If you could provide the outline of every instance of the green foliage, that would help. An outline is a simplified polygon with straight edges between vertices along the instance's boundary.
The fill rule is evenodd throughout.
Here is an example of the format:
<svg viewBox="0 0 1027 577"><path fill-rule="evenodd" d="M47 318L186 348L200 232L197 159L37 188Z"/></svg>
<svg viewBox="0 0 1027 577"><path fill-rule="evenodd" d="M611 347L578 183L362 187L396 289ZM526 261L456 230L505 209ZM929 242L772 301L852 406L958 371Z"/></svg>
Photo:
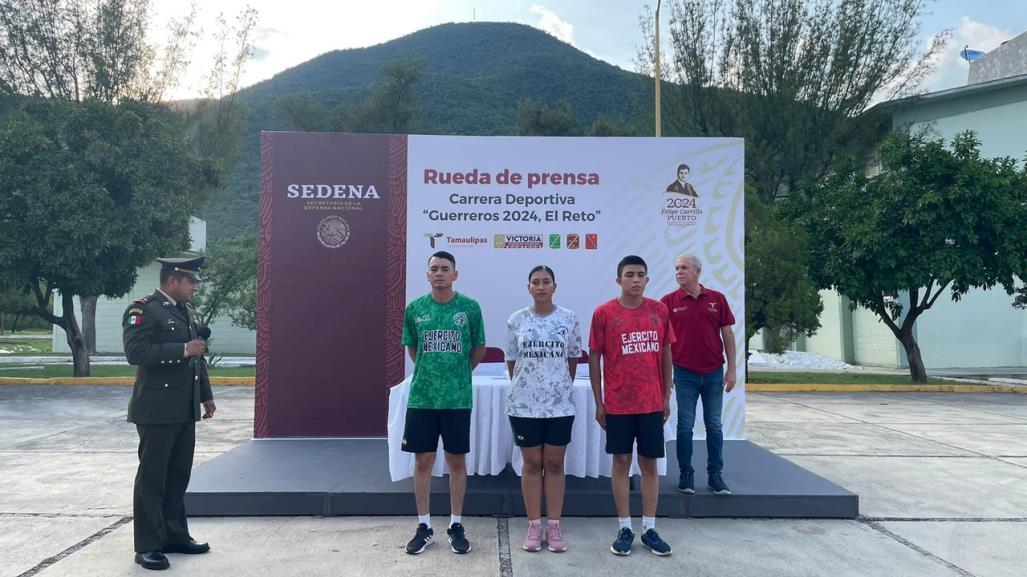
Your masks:
<svg viewBox="0 0 1027 577"><path fill-rule="evenodd" d="M0 117L0 221L5 234L0 237L0 284L36 290L37 306L44 317L54 289L68 295L123 295L134 285L137 269L159 255L185 248L188 238L189 208L201 204L218 179L214 167L194 155L179 128L162 108L126 100L116 107L96 101L78 102L30 101Z"/></svg>
<svg viewBox="0 0 1027 577"><path fill-rule="evenodd" d="M746 174L761 200L769 202L822 175L841 151L858 157L873 147L887 128L887 119L882 113L860 118L875 96L889 97L911 91L931 70L934 55L945 45L947 32L934 37L926 53L916 59L920 49L919 20L928 7L922 0L837 1L827 0L673 0L669 3L672 56L661 67L666 89L662 91L668 134L745 137L746 143ZM640 58L641 72L651 76L654 69L653 18L647 14L642 21L645 40Z"/></svg>
<svg viewBox="0 0 1027 577"><path fill-rule="evenodd" d="M233 320L234 324L255 330L256 283L257 279L257 236L241 236L218 244L208 253L203 272L204 281L194 303L200 313L202 324L209 324L213 319L227 315ZM247 317L252 314L253 322L248 322Z"/></svg>
<svg viewBox="0 0 1027 577"><path fill-rule="evenodd" d="M542 102L528 99L521 101L518 107L518 134L522 136L574 136L581 135L581 128L579 122L569 101L561 100L553 108Z"/></svg>
<svg viewBox="0 0 1027 577"><path fill-rule="evenodd" d="M967 132L957 135L948 148L943 141L904 134L891 134L878 149L881 173L867 177L865 167L852 162L841 163L824 181L805 192L809 199L796 199L792 209L809 236L813 280L822 288L834 288L854 303L874 311L904 345L916 381L924 369L913 333L913 324L946 290L955 301L973 288L985 289L1000 285L1010 294L1017 290L1015 278L1027 278L1027 173L1010 158L982 159L975 134ZM895 298L902 292L908 295L908 308Z"/></svg>
<svg viewBox="0 0 1027 577"><path fill-rule="evenodd" d="M93 99L114 104L125 98L155 102L159 101L165 88L174 84L175 78L187 62L182 53L194 36L192 22L195 10L184 18L174 20L169 31L171 39L161 58L157 57L157 49L148 39L150 0L97 0L90 2L75 0L4 0L0 5L0 90L27 95L77 101Z"/></svg>
<svg viewBox="0 0 1027 577"><path fill-rule="evenodd" d="M767 352L782 353L801 333L811 337L820 326L819 316L823 309L822 300L808 273L808 257L805 235L797 227L778 217L776 207L765 205L750 188L746 187L745 277L746 281L746 301L745 314L746 342L761 329L767 329Z"/></svg>
<svg viewBox="0 0 1027 577"><path fill-rule="evenodd" d="M0 334L29 329L44 330L49 328L49 323L45 323L35 315L35 300L28 291L11 288L0 288ZM2 348L9 350L13 349L8 342Z"/></svg>
<svg viewBox="0 0 1027 577"><path fill-rule="evenodd" d="M595 120L587 132L589 136L605 137L610 136L648 136L646 127L644 127L638 119L630 120L609 116L605 114L600 114Z"/></svg>

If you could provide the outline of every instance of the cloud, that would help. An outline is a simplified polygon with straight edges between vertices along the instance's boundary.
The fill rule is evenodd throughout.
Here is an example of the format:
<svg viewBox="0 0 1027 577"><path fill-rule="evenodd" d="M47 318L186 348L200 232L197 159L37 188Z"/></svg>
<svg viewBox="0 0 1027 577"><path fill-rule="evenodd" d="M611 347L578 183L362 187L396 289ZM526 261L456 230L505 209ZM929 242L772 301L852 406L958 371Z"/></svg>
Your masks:
<svg viewBox="0 0 1027 577"><path fill-rule="evenodd" d="M279 29L266 27L258 27L255 31L255 42L262 43L270 41L274 41L276 36L285 36L285 32Z"/></svg>
<svg viewBox="0 0 1027 577"><path fill-rule="evenodd" d="M536 4L531 6L528 12L539 16L539 21L536 25L536 27L573 46L575 44L574 37L573 25L563 20L554 12L540 5Z"/></svg>
<svg viewBox="0 0 1027 577"><path fill-rule="evenodd" d="M974 50L989 52L1000 46L1003 42L1013 37L1011 32L963 16L953 33L952 37L944 49L935 57L935 70L923 83L922 88L928 93L966 85L969 71L969 63L961 58L960 53L964 47Z"/></svg>
<svg viewBox="0 0 1027 577"><path fill-rule="evenodd" d="M252 50L251 59L254 61L260 61L265 60L271 55L271 50L255 46Z"/></svg>

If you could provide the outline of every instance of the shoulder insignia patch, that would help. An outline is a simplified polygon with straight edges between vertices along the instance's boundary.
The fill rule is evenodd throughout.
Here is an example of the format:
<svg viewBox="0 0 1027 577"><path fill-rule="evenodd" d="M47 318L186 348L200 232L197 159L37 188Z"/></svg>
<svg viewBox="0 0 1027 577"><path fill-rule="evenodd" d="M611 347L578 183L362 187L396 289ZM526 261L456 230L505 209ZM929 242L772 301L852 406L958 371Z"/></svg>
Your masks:
<svg viewBox="0 0 1027 577"><path fill-rule="evenodd" d="M142 319L141 315L135 314L127 317L125 323L127 325L133 326L137 326L142 324Z"/></svg>
<svg viewBox="0 0 1027 577"><path fill-rule="evenodd" d="M150 301L150 297L149 296L145 296L135 300L134 303L139 304L145 304Z"/></svg>
<svg viewBox="0 0 1027 577"><path fill-rule="evenodd" d="M129 315L137 314L139 315L144 314L142 310L138 308L130 308L128 312Z"/></svg>

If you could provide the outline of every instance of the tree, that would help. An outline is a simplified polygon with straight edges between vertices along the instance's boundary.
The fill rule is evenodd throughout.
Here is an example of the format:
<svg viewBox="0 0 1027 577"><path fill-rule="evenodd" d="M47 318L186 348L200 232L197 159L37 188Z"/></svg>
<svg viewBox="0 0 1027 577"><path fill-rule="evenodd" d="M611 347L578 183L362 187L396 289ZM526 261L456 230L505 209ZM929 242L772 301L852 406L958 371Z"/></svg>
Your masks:
<svg viewBox="0 0 1027 577"><path fill-rule="evenodd" d="M948 149L943 141L899 133L889 136L878 149L882 172L870 178L862 165L847 160L794 202L794 212L809 237L813 280L822 288L832 288L875 313L903 345L914 382L926 382L926 372L914 332L915 323L946 291L955 302L973 288L985 289L1000 285L1011 295L1017 290L1016 279L1027 277L1027 168L1019 168L1011 157L988 159L980 157L980 143L971 131L956 135Z"/></svg>
<svg viewBox="0 0 1027 577"><path fill-rule="evenodd" d="M13 332L17 331L19 321L22 316L34 314L34 304L28 292L11 288L0 289L0 335L4 334L5 330L9 330ZM5 324L8 316L13 316L13 322L9 325Z"/></svg>
<svg viewBox="0 0 1027 577"><path fill-rule="evenodd" d="M74 295L123 295L133 287L137 269L165 250L181 250L187 246L189 213L181 208L200 205L219 178L217 167L196 155L167 110L141 102L125 101L116 106L95 101L79 103L48 99L27 99L23 105L0 116L0 227L6 233L0 237L0 285L30 290L35 297L35 314L64 330L72 353L76 377L89 375L89 356L83 333L74 313ZM53 293L60 292L63 303L60 317L51 312Z"/></svg>
<svg viewBox="0 0 1027 577"><path fill-rule="evenodd" d="M188 128L197 149L202 156L218 160L227 173L238 160L239 150L246 128L246 110L236 99L246 62L252 57L254 51L253 36L258 19L258 12L251 7L245 7L238 15L232 25L228 23L223 13L219 13L217 20L218 24L215 39L218 47L209 73L207 77L202 99L185 116Z"/></svg>
<svg viewBox="0 0 1027 577"><path fill-rule="evenodd" d="M641 136L645 135L645 129L640 123L634 120L627 120L611 117L601 113L596 118L587 131L587 135L600 137L613 136Z"/></svg>
<svg viewBox="0 0 1027 577"><path fill-rule="evenodd" d="M349 110L349 115L345 114L347 108L343 107L337 112L336 125L350 125L354 132L403 134L413 132L418 126L420 115L420 107L417 102L416 87L423 75L423 62L418 59L400 59L385 66L382 71L382 79L362 104Z"/></svg>
<svg viewBox="0 0 1027 577"><path fill-rule="evenodd" d="M803 181L815 181L829 169L839 152L847 151L857 158L871 149L886 132L888 119L884 114L862 115L876 96L888 98L911 92L932 69L933 57L944 45L948 32L934 36L927 51L916 59L919 43L919 19L926 9L926 0L670 0L672 56L660 69L666 71L663 98L669 134L745 137L746 143L746 174L761 200L768 203L795 190ZM641 19L645 41L638 60L640 71L651 77L654 67L653 18L646 12Z"/></svg>
<svg viewBox="0 0 1027 577"><path fill-rule="evenodd" d="M168 42L162 50L147 39L151 0L99 0L89 3L78 0L0 0L0 92L79 103L94 100L114 106L161 102L167 89L176 84L178 75L186 68L198 35L195 23L195 5L182 17L172 20ZM225 165L233 161L244 124L233 99L243 64L252 51L251 35L256 19L255 10L245 9L235 27L229 28L221 16L219 32L220 49L209 78L208 95L215 95L214 104L201 101L198 113L192 117L191 129L201 153ZM82 312L82 330L86 352L95 352L95 306L99 293L79 293ZM188 229L188 218L178 220L178 231L153 230L152 235L168 234L161 243L149 242L150 258L179 245L178 240ZM98 159L107 170L98 174L102 185L117 189L124 182L112 182L106 177L122 178L111 167L121 164L138 166L133 159L118 159L109 156L81 159L85 166ZM128 155L138 155L138 151L118 146L116 136L107 133L107 156L117 149ZM203 182L214 185L209 165L199 172L193 184ZM76 347L80 339L69 334L69 346ZM65 331L78 328L78 323L64 322ZM182 130L178 125L166 124L165 129ZM231 56L225 46L230 44L236 47ZM82 358L73 349L73 358ZM88 373L88 353L84 370ZM73 317L73 309L64 309ZM81 118L91 113L88 109Z"/></svg>
<svg viewBox="0 0 1027 577"><path fill-rule="evenodd" d="M323 131L369 133L386 133L401 134L415 132L419 129L421 108L416 98L416 88L423 75L423 62L418 59L399 59L383 67L378 81L367 96L360 102L353 104L342 102L334 108L329 108L309 94L302 93L290 94L276 98L273 107L273 117L276 124L286 129L313 132Z"/></svg>
<svg viewBox="0 0 1027 577"><path fill-rule="evenodd" d="M255 310L255 299L257 275L257 255L258 241L255 235L237 237L219 244L208 253L203 272L203 281L195 305L200 312L201 324L208 325L213 319L227 315L235 321L251 308ZM236 323L241 326L247 326L246 322Z"/></svg>
<svg viewBox="0 0 1027 577"><path fill-rule="evenodd" d="M747 188L745 250L746 299L745 314L746 344L760 329L767 329L767 351L781 353L800 335L812 336L820 326L819 316L823 310L822 300L809 275L806 239L803 231L786 220L779 217L775 206L768 206L758 199L751 188Z"/></svg>
<svg viewBox="0 0 1027 577"><path fill-rule="evenodd" d="M518 104L518 135L525 136L576 136L582 133L580 123L569 101L561 99L553 108L543 102L526 98Z"/></svg>
<svg viewBox="0 0 1027 577"><path fill-rule="evenodd" d="M150 0L98 0L94 2L75 0L1 0L0 5L0 88L12 93L75 101L94 99L114 104L124 98L153 102L161 101L165 90L176 83L178 75L189 63L187 57L196 39L195 9L171 22L169 43L159 59L157 47L147 41Z"/></svg>

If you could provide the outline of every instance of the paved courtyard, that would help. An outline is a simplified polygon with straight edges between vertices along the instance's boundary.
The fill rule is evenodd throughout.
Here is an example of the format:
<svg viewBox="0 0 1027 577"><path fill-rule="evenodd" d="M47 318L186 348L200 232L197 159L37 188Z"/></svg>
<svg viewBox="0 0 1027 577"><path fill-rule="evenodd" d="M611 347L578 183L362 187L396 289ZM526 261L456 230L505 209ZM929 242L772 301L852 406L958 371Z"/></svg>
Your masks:
<svg viewBox="0 0 1027 577"><path fill-rule="evenodd" d="M440 542L416 558L403 553L402 546L412 533L413 521L407 518L198 518L191 521L192 534L213 544L211 554L193 557L171 554L172 568L163 575L275 576L456 574L490 576L576 575L861 576L1023 576L1027 572L1027 394L966 394L810 393L748 395L748 438L860 495L860 520L659 519L658 530L674 548L673 557L656 558L637 545L631 556L619 559L607 551L617 529L612 518L567 518L564 523L570 550L563 554L522 552L524 519L465 518L474 549L468 556L455 556ZM134 426L124 422L129 386L0 386L0 577L151 575L132 562L131 490L136 463ZM245 387L217 388L218 418L198 425L197 465L231 449L251 436L253 391ZM437 518L437 531L447 519Z"/></svg>

